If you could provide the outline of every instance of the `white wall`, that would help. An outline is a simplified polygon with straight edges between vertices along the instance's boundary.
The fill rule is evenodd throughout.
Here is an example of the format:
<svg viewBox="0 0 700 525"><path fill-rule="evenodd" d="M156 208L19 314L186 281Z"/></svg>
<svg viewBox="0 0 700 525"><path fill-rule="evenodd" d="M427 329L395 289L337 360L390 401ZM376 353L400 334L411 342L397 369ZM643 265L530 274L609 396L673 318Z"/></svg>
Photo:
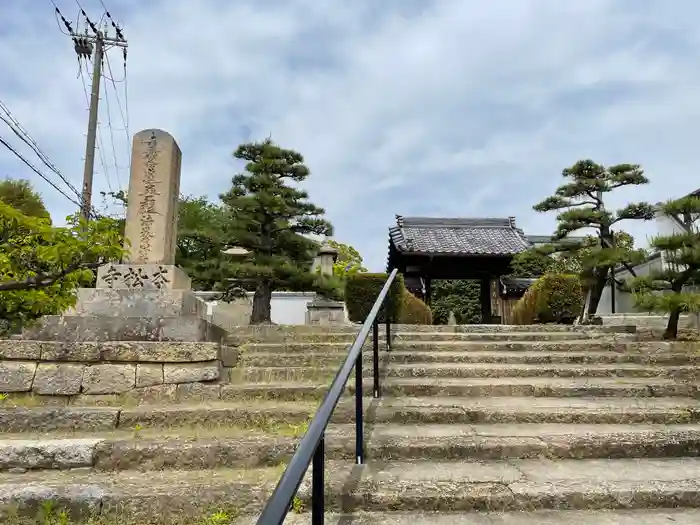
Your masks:
<svg viewBox="0 0 700 525"><path fill-rule="evenodd" d="M634 307L634 300L632 294L623 292L616 288L615 293L615 313L628 313L639 312ZM634 267L634 270L637 276L647 276L653 271L661 270L663 263L661 257L656 257L644 263ZM607 286L603 292L597 311L598 315L606 315L612 313L612 293L611 286ZM628 280L634 278L626 269L616 272L616 278L619 280Z"/></svg>
<svg viewBox="0 0 700 525"><path fill-rule="evenodd" d="M277 324L294 325L298 325L305 324L306 318L307 304L315 298L316 294L312 292L272 292L271 311L272 322ZM252 294L250 296L252 300Z"/></svg>
<svg viewBox="0 0 700 525"><path fill-rule="evenodd" d="M671 235L677 233L681 233L684 231L681 225L677 223L674 219L659 213L657 215L655 220L656 224L656 235Z"/></svg>
<svg viewBox="0 0 700 525"><path fill-rule="evenodd" d="M307 304L315 298L315 292L288 292L278 291L272 293L271 308L271 319L274 324L296 325L305 324L306 318ZM237 299L230 303L220 302L213 299L218 293L202 291L194 293L208 304L208 316L224 318L230 317L229 323L244 324L243 319L249 318L252 305L253 292L249 292L246 299ZM221 316L215 315L218 309Z"/></svg>

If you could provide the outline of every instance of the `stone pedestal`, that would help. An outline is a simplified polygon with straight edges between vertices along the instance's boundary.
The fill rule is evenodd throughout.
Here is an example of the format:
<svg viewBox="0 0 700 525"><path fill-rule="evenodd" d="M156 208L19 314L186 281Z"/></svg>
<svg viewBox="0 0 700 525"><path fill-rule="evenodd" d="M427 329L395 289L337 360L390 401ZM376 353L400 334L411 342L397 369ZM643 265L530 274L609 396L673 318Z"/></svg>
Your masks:
<svg viewBox="0 0 700 525"><path fill-rule="evenodd" d="M311 325L339 325L346 324L345 306L343 302L332 301L321 299L316 299L307 305L306 324Z"/></svg>

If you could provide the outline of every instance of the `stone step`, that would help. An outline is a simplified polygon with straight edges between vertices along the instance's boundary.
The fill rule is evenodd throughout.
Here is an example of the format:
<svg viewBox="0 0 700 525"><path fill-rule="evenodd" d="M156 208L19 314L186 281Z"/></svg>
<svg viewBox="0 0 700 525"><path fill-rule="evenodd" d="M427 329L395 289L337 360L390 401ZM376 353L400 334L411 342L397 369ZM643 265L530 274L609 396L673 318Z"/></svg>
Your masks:
<svg viewBox="0 0 700 525"><path fill-rule="evenodd" d="M616 364L535 364L451 363L426 363L396 364L392 363L387 370L388 377L405 378L434 377L457 378L543 377L572 378L679 378L686 380L694 380L699 368L695 366L648 366L630 363Z"/></svg>
<svg viewBox="0 0 700 525"><path fill-rule="evenodd" d="M401 331L416 332L422 331L431 332L470 333L519 332L576 332L605 333L634 333L637 327L631 324L627 325L622 324L614 326L578 325L568 325L546 324L522 325L478 324L452 325L398 325L392 324L392 330L400 332Z"/></svg>
<svg viewBox="0 0 700 525"><path fill-rule="evenodd" d="M502 351L507 352L550 352L554 351L565 352L605 352L628 353L632 352L650 354L674 352L680 353L687 352L696 353L692 343L682 342L642 342L627 340L616 341L605 339L596 340L548 341L486 341L482 342L466 341L396 341L391 348L393 352L492 352ZM350 344L323 342L307 342L267 343L249 343L239 349L242 359L262 353L293 354L332 354L347 355ZM362 351L371 353L371 344ZM383 351L384 347L379 348Z"/></svg>
<svg viewBox="0 0 700 525"><path fill-rule="evenodd" d="M411 364L391 364L383 374L391 378L494 378L517 377L598 378L681 378L685 380L695 380L699 369L694 366L680 366L668 367L631 364L590 364L586 365L570 364L548 364L532 365L528 364L456 363L413 363ZM339 367L270 366L272 367L252 367L230 369L230 380L235 383L256 382L301 381L330 381L337 373ZM370 363L365 362L365 374L371 374Z"/></svg>
<svg viewBox="0 0 700 525"><path fill-rule="evenodd" d="M557 333L561 332L574 333L605 333L609 334L636 333L636 326L632 325L598 326L581 326L548 324L528 325L418 325L392 324L391 329L392 333L417 332L442 333L505 333L520 332ZM238 327L228 336L236 340L243 338L251 340L281 340L307 336L325 336L335 334L358 334L361 328L360 324L322 326L300 325L246 326ZM382 323L380 333L384 333L385 329Z"/></svg>
<svg viewBox="0 0 700 525"><path fill-rule="evenodd" d="M367 425L365 453L371 460L457 460L465 458L476 460L523 459L528 458L594 459L688 457L697 456L700 451L700 425L505 425L501 424L469 425ZM50 435L40 439L0 439L0 471L39 470L89 468L99 471L135 470L142 471L169 469L192 470L224 468L254 468L278 465L289 461L304 430L300 428L295 435L255 432L242 433L235 427L222 427L201 433L188 429L147 433L143 432L95 434L88 438L54 438ZM353 459L355 455L355 428L353 424L329 426L326 435L326 452L328 459Z"/></svg>
<svg viewBox="0 0 700 525"><path fill-rule="evenodd" d="M428 461L392 462L371 461L359 467L347 461L328 461L325 466L327 510L331 511L358 512L363 511L436 512L502 511L655 509L677 507L697 508L700 504L700 458L551 460L538 458L487 462L463 461L437 462ZM128 471L101 473L79 470L0 474L0 492L6 500L28 512L37 511L47 499L70 511L71 517L93 514L122 523L144 523L167 520L199 519L214 511L243 515L254 515L259 513L279 478L281 468L252 469L165 470L144 472ZM310 471L297 493L302 509L308 509L310 501Z"/></svg>
<svg viewBox="0 0 700 525"><path fill-rule="evenodd" d="M377 423L424 424L484 424L488 423L531 424L555 423L560 424L679 424L700 422L700 400L678 397L661 398L589 397L504 397L487 398L445 397L413 397L397 398L387 397L375 402L368 418Z"/></svg>
<svg viewBox="0 0 700 525"><path fill-rule="evenodd" d="M385 511L389 509L401 511L507 511L551 509L562 510L636 509L666 507L698 507L700 503L700 460L696 458L672 458L666 459L564 460L531 459L490 462L455 461L447 462L418 461L414 462L371 462L360 467L328 462L327 477L326 501L328 507L348 511ZM309 485L303 484L301 499L307 501Z"/></svg>
<svg viewBox="0 0 700 525"><path fill-rule="evenodd" d="M316 411L317 403L297 401L286 403L246 400L245 403L225 402L209 402L193 404L177 404L103 407L81 406L44 406L0 408L0 428L4 433L61 432L65 433L111 431L115 429L132 430L136 428L163 428L187 426L208 427L234 424L243 427L265 427L283 424L304 424ZM355 409L348 405L337 409L339 421L348 422Z"/></svg>
<svg viewBox="0 0 700 525"><path fill-rule="evenodd" d="M674 351L683 352L695 352L693 344L685 342L644 342L629 340L615 340L604 338L598 339L544 341L487 341L483 342L465 341L399 341L392 346L392 350L401 351L446 351L451 352L460 351L464 352L475 351L505 351L509 352L518 351L530 352L537 351L571 351L576 352L603 351L624 353L635 352L653 353Z"/></svg>
<svg viewBox="0 0 700 525"><path fill-rule="evenodd" d="M519 396L552 397L585 397L589 396L610 397L694 397L698 391L698 383L681 383L673 379L659 378L554 378L528 377L506 377L502 378L392 378L382 382L382 394L389 396L453 396L476 397Z"/></svg>
<svg viewBox="0 0 700 525"><path fill-rule="evenodd" d="M579 525L697 525L700 521L700 510L688 508L680 509L610 510L605 511L583 510L576 511L494 512L433 513L371 512L338 515L330 514L326 516L326 524L332 525L404 525L408 523L415 525L560 525L564 524ZM309 515L289 513L284 525L309 525ZM235 525L255 525L257 517L250 516L239 519Z"/></svg>
<svg viewBox="0 0 700 525"><path fill-rule="evenodd" d="M593 424L687 424L700 422L700 400L680 397L658 398L652 397L631 398L619 397L487 397L478 398L454 397L386 397L377 400L367 396L365 400L365 418L368 423L421 424L533 423ZM317 407L317 402L291 401L265 401L245 399L239 402L234 401L210 403L108 407L69 406L53 407L44 406L5 408L0 409L0 427L6 436L11 433L34 434L51 433L71 437L86 437L86 433L120 431L131 432L140 427L145 434L158 429L172 429L185 427L206 429L233 426L243 428L268 429L288 425L302 425L312 417ZM333 422L339 424L353 423L355 419L354 399L343 398L333 414Z"/></svg>
<svg viewBox="0 0 700 525"><path fill-rule="evenodd" d="M523 331L501 332L429 332L399 332L393 335L392 340L397 342L410 341L511 341L563 341L590 340L636 340L636 334L628 333L586 332L533 332ZM386 341L385 333L380 336L380 341Z"/></svg>
<svg viewBox="0 0 700 525"><path fill-rule="evenodd" d="M552 332L538 331L534 332L524 331L492 332L458 332L436 331L400 331L392 333L392 341L548 341L571 340L637 340L636 333L588 332L558 331ZM234 334L229 334L226 340L228 344L235 346L246 344L321 343L350 344L355 341L357 333L349 332L330 332L326 333L302 332L303 333L286 334L282 333L267 337L257 337L252 335ZM379 342L386 342L386 336L384 332L380 331ZM371 344L372 338L371 332L367 339L368 344Z"/></svg>
<svg viewBox="0 0 700 525"><path fill-rule="evenodd" d="M664 365L669 366L696 365L700 364L700 354L677 352L660 352L651 354L635 353L619 353L603 351L582 352L554 351L527 352L487 351L462 352L458 351L411 351L395 350L388 352L381 350L380 355L380 362L387 360L392 363L414 364L423 363L494 363L524 364L594 364L633 363L643 365ZM257 352L244 353L239 366L246 367L296 366L301 367L340 367L346 354L336 353L297 353ZM365 364L371 363L373 358L371 351L364 351L363 356Z"/></svg>
<svg viewBox="0 0 700 525"><path fill-rule="evenodd" d="M552 378L530 377L464 378L423 377L419 378L391 378L381 381L382 395L399 397L404 396L446 396L479 397L526 396L545 397L585 397L589 396L610 397L690 397L698 395L698 383L683 383L668 378ZM328 387L328 382L268 382L224 385L221 390L222 399L229 400L257 399L278 400L322 399ZM363 395L372 396L372 383L369 379L363 383ZM355 384L352 380L345 389L345 395L353 395Z"/></svg>
<svg viewBox="0 0 700 525"><path fill-rule="evenodd" d="M96 524L135 525L170 523L177 525L207 523L229 523L229 521L206 519L213 516L234 518L241 515L253 515L260 512L282 473L282 466L255 469L226 469L138 471L97 472L81 469L62 471L39 471L23 473L0 473L0 490L3 505L0 505L0 522L6 523L9 518L19 514L34 518L46 507L47 502L53 502L55 514L67 510L71 519L77 521L97 518Z"/></svg>

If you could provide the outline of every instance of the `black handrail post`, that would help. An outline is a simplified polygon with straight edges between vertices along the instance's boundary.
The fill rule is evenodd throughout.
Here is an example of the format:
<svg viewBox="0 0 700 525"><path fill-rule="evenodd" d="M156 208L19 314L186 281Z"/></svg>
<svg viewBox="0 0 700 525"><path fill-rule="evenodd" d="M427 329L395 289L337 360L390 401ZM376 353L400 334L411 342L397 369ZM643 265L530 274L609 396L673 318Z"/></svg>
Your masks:
<svg viewBox="0 0 700 525"><path fill-rule="evenodd" d="M312 468L312 498L311 519L312 525L324 525L325 501L324 479L325 461L325 437L322 436L318 444L313 457Z"/></svg>
<svg viewBox="0 0 700 525"><path fill-rule="evenodd" d="M356 452L358 464L363 464L365 459L364 445L362 379L362 351L374 323L396 277L398 269L394 268L381 289L357 336L349 349L348 354L331 384L314 416L309 424L308 428L257 521L255 525L282 525L292 505L294 497L303 481L306 474L311 465L317 465L325 459L319 446L324 442L325 433L335 410L347 388L354 367L356 378ZM323 484L320 477L312 477L312 495L323 493ZM318 495L314 500L318 506L323 500ZM312 519L313 524L324 522L317 517ZM316 476L323 470L315 468ZM322 515L317 511L316 516Z"/></svg>
<svg viewBox="0 0 700 525"><path fill-rule="evenodd" d="M373 323L373 398L380 398L379 364L379 324L376 318Z"/></svg>
<svg viewBox="0 0 700 525"><path fill-rule="evenodd" d="M388 352L391 351L391 319L387 311L386 320L386 348Z"/></svg>
<svg viewBox="0 0 700 525"><path fill-rule="evenodd" d="M355 376L356 380L355 385L356 425L356 461L358 465L364 463L364 441L363 418L363 392L362 388L363 384L362 363L362 349L361 347L355 364Z"/></svg>

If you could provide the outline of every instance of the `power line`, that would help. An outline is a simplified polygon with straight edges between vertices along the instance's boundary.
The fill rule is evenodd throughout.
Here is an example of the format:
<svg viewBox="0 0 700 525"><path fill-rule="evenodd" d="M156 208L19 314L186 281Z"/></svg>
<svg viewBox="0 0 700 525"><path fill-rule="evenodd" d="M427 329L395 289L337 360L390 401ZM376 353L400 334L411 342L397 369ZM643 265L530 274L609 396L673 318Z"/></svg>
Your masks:
<svg viewBox="0 0 700 525"><path fill-rule="evenodd" d="M17 137L21 139L27 146L29 146L42 162L48 168L59 177L79 199L80 193L60 171L49 158L41 149L34 139L30 136L28 132L14 116L6 105L0 99L0 109L6 116L0 115L0 119L6 123Z"/></svg>
<svg viewBox="0 0 700 525"><path fill-rule="evenodd" d="M103 152L103 143L101 129L98 124L96 131L97 148L100 159L100 161L109 190L112 191L111 182L109 176L106 159ZM79 73L82 84L83 90L88 108L90 107L90 95L89 97L87 86L82 67L81 66Z"/></svg>
<svg viewBox="0 0 700 525"><path fill-rule="evenodd" d="M121 182L119 173L119 169L114 138L114 131L112 125L111 119L111 115L108 92L109 91L105 90L105 101L107 112L107 123L109 131L110 138L113 155L114 164L117 180L117 184L121 190ZM107 183L111 192L112 191L111 184Z"/></svg>
<svg viewBox="0 0 700 525"><path fill-rule="evenodd" d="M121 118L125 134L127 150L127 162L130 167L131 155L131 140L129 128L128 97L128 86L126 83L127 76L126 61L124 61L124 108L122 106L117 88L113 78L111 62L107 53L105 55L107 68L112 78L112 86L114 90L117 105ZM111 120L108 124L112 134L111 124ZM115 154L115 163L116 161L116 152Z"/></svg>
<svg viewBox="0 0 700 525"><path fill-rule="evenodd" d="M79 0L75 0L79 10L79 16L83 17L92 34L88 34L87 27L84 35L78 34L65 19L56 5L54 6L74 43L74 47L79 60L92 57L94 52L91 88L91 94L89 98L89 111L81 201L83 205L83 216L88 217L91 206L94 171L95 149L99 148L100 159L102 163L110 190L111 186L107 172L103 143L98 123L99 110L100 88L104 52L107 47L121 47L126 61L126 49L128 45L122 31L102 2L105 12L98 23L101 27L106 16L114 29L117 38L108 37L106 27L103 32L89 17ZM82 80L85 92L87 92L81 66L79 74ZM111 115L108 118L111 124Z"/></svg>
<svg viewBox="0 0 700 525"><path fill-rule="evenodd" d="M17 157L27 166L34 172L38 175L46 182L67 199L74 204L80 208L80 204L69 196L36 167L30 162L19 152L13 147L4 139L0 136L0 143L4 146Z"/></svg>

